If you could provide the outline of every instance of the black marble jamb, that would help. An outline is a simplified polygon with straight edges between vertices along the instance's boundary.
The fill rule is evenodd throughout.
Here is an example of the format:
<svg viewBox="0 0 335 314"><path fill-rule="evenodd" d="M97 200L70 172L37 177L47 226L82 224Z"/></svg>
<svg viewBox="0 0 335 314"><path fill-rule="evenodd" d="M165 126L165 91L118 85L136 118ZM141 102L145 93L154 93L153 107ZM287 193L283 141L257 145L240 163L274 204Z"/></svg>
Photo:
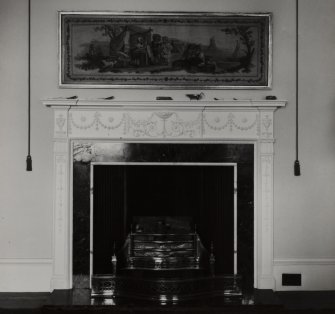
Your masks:
<svg viewBox="0 0 335 314"><path fill-rule="evenodd" d="M85 275L89 275L89 261L90 239L90 164L86 163L75 162L73 166L73 275L79 275L81 274Z"/></svg>
<svg viewBox="0 0 335 314"><path fill-rule="evenodd" d="M182 143L119 143L120 149L117 154L107 153L99 157L99 161L104 162L118 161L119 162L185 162L224 163L237 163L238 189L237 199L238 213L238 271L244 279L244 289L250 289L253 287L254 251L254 232L253 228L254 222L254 144L222 144L218 143L204 144ZM90 163L74 161L73 169L73 275L89 275L89 270L90 205L89 194L90 196Z"/></svg>

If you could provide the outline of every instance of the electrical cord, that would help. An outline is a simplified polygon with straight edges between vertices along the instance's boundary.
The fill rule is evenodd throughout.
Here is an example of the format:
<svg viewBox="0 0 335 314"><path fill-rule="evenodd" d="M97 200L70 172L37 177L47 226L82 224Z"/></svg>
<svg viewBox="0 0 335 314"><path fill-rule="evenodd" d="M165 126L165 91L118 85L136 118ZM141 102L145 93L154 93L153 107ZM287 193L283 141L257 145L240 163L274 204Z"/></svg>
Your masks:
<svg viewBox="0 0 335 314"><path fill-rule="evenodd" d="M26 171L32 171L32 160L30 152L31 148L31 0L29 0L28 5L28 154L26 160Z"/></svg>
<svg viewBox="0 0 335 314"><path fill-rule="evenodd" d="M296 122L296 129L295 144L296 158L294 164L294 175L296 176L300 176L301 174L300 164L299 159L299 0L296 0Z"/></svg>

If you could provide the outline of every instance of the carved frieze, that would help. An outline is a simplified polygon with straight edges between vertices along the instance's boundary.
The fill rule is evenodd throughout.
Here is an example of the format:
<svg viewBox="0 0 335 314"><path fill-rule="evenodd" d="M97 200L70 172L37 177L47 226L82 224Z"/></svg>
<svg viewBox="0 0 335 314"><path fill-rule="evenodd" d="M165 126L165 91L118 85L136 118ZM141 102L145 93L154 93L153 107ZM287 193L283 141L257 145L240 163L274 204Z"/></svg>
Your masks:
<svg viewBox="0 0 335 314"><path fill-rule="evenodd" d="M241 111L184 111L180 110L176 111L114 111L91 111L87 110L79 111L77 110L69 113L69 125L68 132L70 137L77 138L160 138L164 139L183 138L195 139L198 138L233 138L254 139L260 136L268 138L272 138L272 127L271 112L261 118L258 111L239 112Z"/></svg>
<svg viewBox="0 0 335 314"><path fill-rule="evenodd" d="M79 137L96 138L98 137L107 138L188 138L201 137L201 114L197 112L192 114L188 112L187 115L183 112L167 111L137 111L133 112L123 111L106 111L76 111L69 113L70 133L71 137Z"/></svg>

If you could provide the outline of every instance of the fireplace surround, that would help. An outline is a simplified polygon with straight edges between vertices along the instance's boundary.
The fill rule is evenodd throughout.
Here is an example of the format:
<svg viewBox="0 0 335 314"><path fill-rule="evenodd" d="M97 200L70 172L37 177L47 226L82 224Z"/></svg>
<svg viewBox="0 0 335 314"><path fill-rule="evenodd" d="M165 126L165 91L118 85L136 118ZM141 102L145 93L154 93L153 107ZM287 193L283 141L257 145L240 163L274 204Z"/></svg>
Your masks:
<svg viewBox="0 0 335 314"><path fill-rule="evenodd" d="M89 273L109 274L111 269L111 256L115 246L116 253L120 251L129 233L134 216L186 216L191 218L207 251L211 250L211 241L216 262L216 274L238 274L242 276L243 289L250 290L253 285L253 208L254 190L253 186L254 148L253 144L191 143L130 143L100 142L90 143L74 140L73 183L73 271L73 288L89 288ZM100 271L94 266L100 265Z"/></svg>
<svg viewBox="0 0 335 314"><path fill-rule="evenodd" d="M71 289L73 280L73 247L72 243L73 227L73 164L75 143L119 143L202 144L242 145L248 144L253 146L253 182L254 218L253 225L254 255L254 287L260 289L274 289L273 256L273 170L274 140L273 127L275 110L286 105L286 101L249 101L171 101L166 102L148 101L84 100L72 99L47 99L42 102L54 110L54 186L53 275L50 289ZM89 151L81 157L89 159L92 152Z"/></svg>

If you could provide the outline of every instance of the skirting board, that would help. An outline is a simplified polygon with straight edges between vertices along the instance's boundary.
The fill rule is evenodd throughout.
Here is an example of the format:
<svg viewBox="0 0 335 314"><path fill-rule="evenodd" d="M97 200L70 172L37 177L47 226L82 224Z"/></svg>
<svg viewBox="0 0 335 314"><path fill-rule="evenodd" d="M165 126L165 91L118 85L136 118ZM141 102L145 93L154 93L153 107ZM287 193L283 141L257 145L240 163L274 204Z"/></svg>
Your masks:
<svg viewBox="0 0 335 314"><path fill-rule="evenodd" d="M51 292L50 284L52 273L52 259L29 259L21 258L19 259L0 259L0 292Z"/></svg>
<svg viewBox="0 0 335 314"><path fill-rule="evenodd" d="M274 259L274 267L275 289L277 291L330 290L335 290L335 258L327 259ZM51 292L52 266L52 259L0 259L0 292ZM282 286L282 273L301 274L302 278L302 286Z"/></svg>
<svg viewBox="0 0 335 314"><path fill-rule="evenodd" d="M275 259L274 263L275 291L312 291L335 290L335 258L331 258L327 259ZM301 286L282 286L282 273L289 274L301 274Z"/></svg>

